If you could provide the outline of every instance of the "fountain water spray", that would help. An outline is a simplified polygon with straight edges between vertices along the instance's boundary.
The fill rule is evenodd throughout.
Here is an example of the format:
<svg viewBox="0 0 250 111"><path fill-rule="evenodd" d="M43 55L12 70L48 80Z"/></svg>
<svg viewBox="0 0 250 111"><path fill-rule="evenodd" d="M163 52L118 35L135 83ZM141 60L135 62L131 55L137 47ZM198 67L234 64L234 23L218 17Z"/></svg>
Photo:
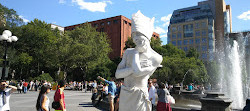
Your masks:
<svg viewBox="0 0 250 111"><path fill-rule="evenodd" d="M237 41L235 40L232 41L228 40L225 41L226 46L225 49L225 56L220 56L219 61L218 59L220 66L220 90L227 96L233 100L233 101L232 105L233 109L241 109L244 107L245 103L246 102L244 102L247 95L246 92L247 91L245 87L248 83L246 81L247 74L246 67L246 62L245 45L246 41L245 37L238 37Z"/></svg>

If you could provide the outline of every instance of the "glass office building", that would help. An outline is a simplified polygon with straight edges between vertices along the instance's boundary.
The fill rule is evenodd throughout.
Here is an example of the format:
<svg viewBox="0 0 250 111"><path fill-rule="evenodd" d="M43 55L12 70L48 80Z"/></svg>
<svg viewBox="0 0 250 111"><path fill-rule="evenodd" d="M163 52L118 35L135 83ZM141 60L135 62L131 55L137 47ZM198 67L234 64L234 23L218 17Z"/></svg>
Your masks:
<svg viewBox="0 0 250 111"><path fill-rule="evenodd" d="M191 48L196 48L197 50L200 54L200 59L205 60L212 60L214 59L214 55L216 48L216 42L215 44L216 36L216 30L217 30L215 25L217 25L215 19L216 21L216 15L215 11L216 5L215 7L216 2L213 0L208 0L210 1L199 2L197 6L190 7L176 10L174 11L170 20L170 24L168 28L168 43L170 43L181 49L183 49L186 53ZM223 12L224 16L223 21L224 19L224 25L223 32L225 33L230 32L230 21L232 19L228 16L230 16L230 10Z"/></svg>

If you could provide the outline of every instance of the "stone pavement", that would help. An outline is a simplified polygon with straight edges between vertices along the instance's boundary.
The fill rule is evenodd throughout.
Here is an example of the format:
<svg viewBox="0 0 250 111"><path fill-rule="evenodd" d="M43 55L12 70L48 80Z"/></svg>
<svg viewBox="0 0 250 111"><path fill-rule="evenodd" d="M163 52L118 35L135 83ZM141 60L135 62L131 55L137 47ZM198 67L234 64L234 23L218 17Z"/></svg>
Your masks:
<svg viewBox="0 0 250 111"><path fill-rule="evenodd" d="M79 91L73 91L65 90L65 97L66 107L67 111L103 111L100 109L98 109L94 107L93 106L91 103L91 94L90 92L86 93ZM10 102L11 111L36 111L35 106L39 91L31 91L25 94L19 94L16 92L15 92L11 95ZM48 96L50 100L50 108L53 101L53 99L54 93L55 91L51 91L48 95ZM51 108L51 111L53 111L55 110Z"/></svg>

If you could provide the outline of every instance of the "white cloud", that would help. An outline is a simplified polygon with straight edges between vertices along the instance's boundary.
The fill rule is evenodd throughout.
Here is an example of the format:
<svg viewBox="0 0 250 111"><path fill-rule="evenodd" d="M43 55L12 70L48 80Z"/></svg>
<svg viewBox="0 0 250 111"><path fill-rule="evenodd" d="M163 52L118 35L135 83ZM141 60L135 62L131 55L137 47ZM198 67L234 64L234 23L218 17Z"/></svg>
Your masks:
<svg viewBox="0 0 250 111"><path fill-rule="evenodd" d="M169 14L166 16L161 17L161 21L165 22L169 21L172 15L173 14Z"/></svg>
<svg viewBox="0 0 250 111"><path fill-rule="evenodd" d="M170 21L166 22L161 26L165 27L169 25L170 23Z"/></svg>
<svg viewBox="0 0 250 111"><path fill-rule="evenodd" d="M161 17L161 21L166 22L161 26L165 27L169 25L172 14L169 14L166 16Z"/></svg>
<svg viewBox="0 0 250 111"><path fill-rule="evenodd" d="M19 16L22 20L23 19L24 22L27 23L31 21L25 18L23 18L25 17L21 15Z"/></svg>
<svg viewBox="0 0 250 111"><path fill-rule="evenodd" d="M162 37L160 38L167 37L167 34L164 34L159 36Z"/></svg>
<svg viewBox="0 0 250 111"><path fill-rule="evenodd" d="M155 27L154 31L159 34L167 33L166 32L163 28L156 26L158 27Z"/></svg>
<svg viewBox="0 0 250 111"><path fill-rule="evenodd" d="M64 0L59 0L59 3L62 4L66 3L66 1Z"/></svg>
<svg viewBox="0 0 250 111"><path fill-rule="evenodd" d="M80 9L84 10L88 10L92 12L99 12L97 11L101 12L105 12L105 8L106 8L108 3L111 4L112 4L112 2L108 0L109 1L95 2L86 2L83 0L72 0L73 3L75 3L80 6Z"/></svg>
<svg viewBox="0 0 250 111"><path fill-rule="evenodd" d="M237 19L250 20L250 10L246 12L244 12L236 18L239 18Z"/></svg>

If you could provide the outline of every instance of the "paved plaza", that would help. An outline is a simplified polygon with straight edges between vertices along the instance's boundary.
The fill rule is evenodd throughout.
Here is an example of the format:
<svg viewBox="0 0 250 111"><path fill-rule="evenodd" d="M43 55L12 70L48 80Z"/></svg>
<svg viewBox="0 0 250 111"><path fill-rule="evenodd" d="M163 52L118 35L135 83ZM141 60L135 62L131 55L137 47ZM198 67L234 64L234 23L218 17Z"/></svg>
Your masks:
<svg viewBox="0 0 250 111"><path fill-rule="evenodd" d="M98 109L94 107L93 106L91 103L91 94L90 92L86 93L79 91L73 91L65 90L65 95L66 107L67 111L103 111L100 109ZM10 102L11 111L36 111L35 106L39 91L31 91L25 94L19 94L16 92L15 92L11 95ZM55 91L51 91L48 95L48 96L50 100L50 105L53 101L53 99L54 93ZM55 110L51 108L51 111L53 111Z"/></svg>

